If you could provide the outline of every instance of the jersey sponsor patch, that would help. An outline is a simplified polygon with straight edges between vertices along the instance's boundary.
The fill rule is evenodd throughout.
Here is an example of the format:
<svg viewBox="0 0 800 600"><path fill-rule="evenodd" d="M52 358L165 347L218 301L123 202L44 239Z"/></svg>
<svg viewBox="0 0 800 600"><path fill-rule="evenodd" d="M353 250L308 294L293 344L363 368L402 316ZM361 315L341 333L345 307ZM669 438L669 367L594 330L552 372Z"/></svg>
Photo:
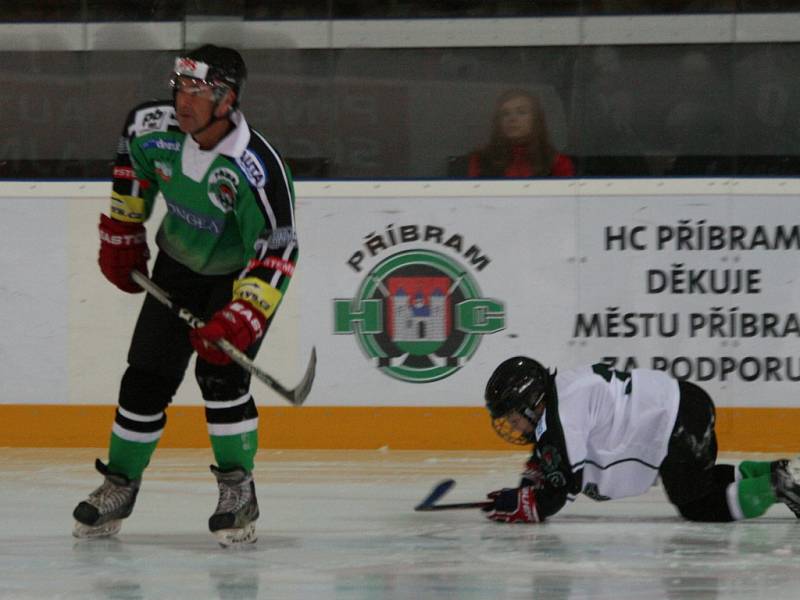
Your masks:
<svg viewBox="0 0 800 600"><path fill-rule="evenodd" d="M165 182L169 182L171 180L173 173L173 169L172 164L161 161L154 161L154 167L156 175L160 178Z"/></svg>
<svg viewBox="0 0 800 600"><path fill-rule="evenodd" d="M262 233L254 244L254 249L258 255L262 255L271 250L275 250L285 248L291 244L296 242L297 238L296 230L292 227L281 227L268 232Z"/></svg>
<svg viewBox="0 0 800 600"><path fill-rule="evenodd" d="M113 179L129 180L133 180L136 178L134 170L130 167L120 166L115 166L113 169Z"/></svg>
<svg viewBox="0 0 800 600"><path fill-rule="evenodd" d="M526 464L525 469L521 475L522 479L529 481L532 488L539 490L544 486L544 474L538 461L530 460Z"/></svg>
<svg viewBox="0 0 800 600"><path fill-rule="evenodd" d="M137 111L134 118L133 127L134 133L141 135L149 132L158 131L166 131L169 125L175 122L174 113L174 109L169 105L166 104L158 106L152 106Z"/></svg>
<svg viewBox="0 0 800 600"><path fill-rule="evenodd" d="M246 278L234 281L233 288L233 299L238 299L247 301L254 305L268 320L271 316L280 302L282 295L280 291L255 277L244 277Z"/></svg>
<svg viewBox="0 0 800 600"><path fill-rule="evenodd" d="M197 212L190 210L185 207L166 199L167 210L169 214L183 221L194 229L206 231L218 236L222 233L225 223L224 218L216 218Z"/></svg>
<svg viewBox="0 0 800 600"><path fill-rule="evenodd" d="M264 187L268 180L265 166L258 155L248 149L246 149L242 155L236 159L237 164L245 175L252 186L257 188Z"/></svg>
<svg viewBox="0 0 800 600"><path fill-rule="evenodd" d="M222 167L212 171L208 178L208 196L212 203L224 213L230 212L234 208L240 180L236 173L230 169Z"/></svg>
<svg viewBox="0 0 800 600"><path fill-rule="evenodd" d="M121 194L112 190L110 211L113 218L124 222L129 222L140 223L145 221L145 207L143 198L136 196Z"/></svg>
<svg viewBox="0 0 800 600"><path fill-rule="evenodd" d="M142 114L141 125L141 129L145 131L163 129L163 125L166 115L166 113L160 109L156 109Z"/></svg>
<svg viewBox="0 0 800 600"><path fill-rule="evenodd" d="M268 257L262 260L254 259L250 260L247 267L247 271L251 271L256 268L262 267L280 272L288 276L292 276L294 271L295 265L290 261L276 257Z"/></svg>
<svg viewBox="0 0 800 600"><path fill-rule="evenodd" d="M540 449L537 448L540 458L540 464L544 473L545 479L552 485L556 487L561 487L566 485L566 479L560 469L562 462L562 457L556 447L548 445Z"/></svg>
<svg viewBox="0 0 800 600"><path fill-rule="evenodd" d="M150 139L141 144L141 149L155 149L173 152L181 152L182 145L180 141L167 140L159 138Z"/></svg>

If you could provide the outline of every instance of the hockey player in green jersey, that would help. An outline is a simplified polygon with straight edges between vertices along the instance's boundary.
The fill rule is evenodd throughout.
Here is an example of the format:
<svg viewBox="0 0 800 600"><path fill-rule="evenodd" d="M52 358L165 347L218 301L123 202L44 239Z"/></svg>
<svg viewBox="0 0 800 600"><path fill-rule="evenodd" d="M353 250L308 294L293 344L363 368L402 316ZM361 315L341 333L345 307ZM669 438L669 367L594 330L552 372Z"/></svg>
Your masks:
<svg viewBox="0 0 800 600"><path fill-rule="evenodd" d="M245 119L238 105L247 71L241 55L233 49L206 45L177 58L171 81L173 101L143 103L130 112L120 139L114 170L110 212L100 216L100 269L108 280L122 290L133 294L143 290L130 279L133 269L147 274L149 254L145 226L159 192L168 210L155 235L159 251L153 267L152 280L207 324L193 331L156 300L146 296L132 338L111 435L107 464L95 461L104 483L74 509L75 537L109 536L119 532L122 520L131 514L143 475L166 424L166 410L184 376L193 351L198 354L194 373L202 395L212 450L217 464L211 467L219 489L219 504L209 520L209 528L224 546L253 542L256 538L254 523L259 514L252 474L258 439L258 412L249 390L250 376L216 347L215 341L224 339L254 358L293 274L298 252L294 215L294 194L291 176L277 151Z"/></svg>

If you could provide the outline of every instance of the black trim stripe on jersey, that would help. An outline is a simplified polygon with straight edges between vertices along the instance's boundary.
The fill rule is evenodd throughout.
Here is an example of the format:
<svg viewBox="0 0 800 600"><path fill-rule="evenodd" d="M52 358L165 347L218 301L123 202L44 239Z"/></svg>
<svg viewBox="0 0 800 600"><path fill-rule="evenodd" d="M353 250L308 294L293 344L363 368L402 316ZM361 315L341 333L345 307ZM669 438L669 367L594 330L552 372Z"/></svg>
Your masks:
<svg viewBox="0 0 800 600"><path fill-rule="evenodd" d="M655 466L637 458L625 458L613 462L605 466L601 465L590 460L581 461L572 465L573 472L582 468L586 464L590 464L601 470L605 470L622 463L629 462L636 462L641 464L644 466L654 470L658 470L660 466Z"/></svg>
<svg viewBox="0 0 800 600"><path fill-rule="evenodd" d="M263 160L267 176L266 188L253 188L254 195L261 201L260 207L266 221L272 229L284 226L295 227L292 195L289 180L281 156L258 132L250 128L251 135L247 150L250 150ZM281 186L276 180L276 174L280 174Z"/></svg>
<svg viewBox="0 0 800 600"><path fill-rule="evenodd" d="M265 139L259 132L250 127L251 134L248 149L262 159L267 175L267 181L264 188L250 187L254 195L259 201L259 207L270 230L274 231L283 228L295 229L294 201L291 184L281 156ZM282 271L276 269L264 280L275 289L281 289L288 278ZM281 251L278 257L285 261L295 262L298 251L297 241L291 241ZM266 246L257 258L262 261L270 252ZM256 268L254 274L258 277L260 269Z"/></svg>

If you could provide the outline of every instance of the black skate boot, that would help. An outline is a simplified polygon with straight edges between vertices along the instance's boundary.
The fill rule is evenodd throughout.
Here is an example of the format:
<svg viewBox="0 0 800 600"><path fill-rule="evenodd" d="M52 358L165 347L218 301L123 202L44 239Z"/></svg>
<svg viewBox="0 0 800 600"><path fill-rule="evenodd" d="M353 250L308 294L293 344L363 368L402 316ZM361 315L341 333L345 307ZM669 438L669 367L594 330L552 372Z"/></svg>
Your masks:
<svg viewBox="0 0 800 600"><path fill-rule="evenodd" d="M97 459L95 465L96 469L105 477L104 482L90 494L87 500L80 502L73 512L73 516L76 520L73 530L73 536L80 538L105 537L114 535L120 531L121 521L129 516L133 509L142 479L131 480L121 474L109 472L107 466Z"/></svg>
<svg viewBox="0 0 800 600"><path fill-rule="evenodd" d="M771 481L777 499L788 506L799 519L800 517L800 457L789 460L782 460L774 461L771 465Z"/></svg>
<svg viewBox="0 0 800 600"><path fill-rule="evenodd" d="M214 513L209 519L209 528L223 547L252 543L256 541L255 522L259 516L259 511L252 474L239 467L223 471L212 465L210 468L217 480L219 492L219 499L217 507Z"/></svg>

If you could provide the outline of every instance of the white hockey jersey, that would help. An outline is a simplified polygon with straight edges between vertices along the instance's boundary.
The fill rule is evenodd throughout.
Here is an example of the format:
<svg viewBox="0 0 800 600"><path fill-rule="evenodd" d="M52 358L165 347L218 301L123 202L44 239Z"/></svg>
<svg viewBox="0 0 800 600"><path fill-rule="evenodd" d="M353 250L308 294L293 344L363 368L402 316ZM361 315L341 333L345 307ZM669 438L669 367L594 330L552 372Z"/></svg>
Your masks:
<svg viewBox="0 0 800 600"><path fill-rule="evenodd" d="M669 439L675 423L679 404L679 389L677 381L661 371L638 369L627 372L616 371L604 364L595 364L556 374L557 406L548 407L537 425L536 436L538 444L553 439L554 430L547 435L547 427L554 428L560 423L569 467L574 475L582 469L581 491L598 501L642 494L656 482L659 466L666 456ZM557 419L547 413L557 411ZM567 464L560 466L566 471Z"/></svg>

